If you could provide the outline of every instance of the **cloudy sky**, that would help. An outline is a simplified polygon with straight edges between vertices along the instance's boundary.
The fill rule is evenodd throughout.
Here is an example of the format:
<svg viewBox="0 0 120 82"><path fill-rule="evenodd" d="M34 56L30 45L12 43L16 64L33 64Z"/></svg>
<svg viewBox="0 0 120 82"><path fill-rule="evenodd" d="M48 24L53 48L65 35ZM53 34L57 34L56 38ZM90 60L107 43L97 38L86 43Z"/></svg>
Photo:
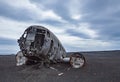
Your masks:
<svg viewBox="0 0 120 82"><path fill-rule="evenodd" d="M62 43L66 50L67 51L92 51L113 50L120 50L120 4L120 0L0 0L0 54L10 54L15 53L20 50L17 41L17 40L22 34L27 27L31 25L41 25L48 28L50 30L57 36Z"/></svg>

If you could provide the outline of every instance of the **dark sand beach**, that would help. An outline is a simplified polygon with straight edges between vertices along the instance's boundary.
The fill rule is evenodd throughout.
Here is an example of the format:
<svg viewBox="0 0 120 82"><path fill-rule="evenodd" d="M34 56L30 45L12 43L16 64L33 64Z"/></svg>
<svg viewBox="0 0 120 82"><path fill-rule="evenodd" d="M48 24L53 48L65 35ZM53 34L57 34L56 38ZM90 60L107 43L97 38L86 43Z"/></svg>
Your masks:
<svg viewBox="0 0 120 82"><path fill-rule="evenodd" d="M0 82L119 82L120 80L120 51L105 51L99 52L95 51L97 52L82 52L86 59L86 66L80 69L76 69L72 68L71 67L70 65L66 63L62 63L51 65L51 68L47 68L43 67L42 68L38 68L38 65L31 65L27 66L25 65L18 67L16 66L15 55L0 55Z"/></svg>

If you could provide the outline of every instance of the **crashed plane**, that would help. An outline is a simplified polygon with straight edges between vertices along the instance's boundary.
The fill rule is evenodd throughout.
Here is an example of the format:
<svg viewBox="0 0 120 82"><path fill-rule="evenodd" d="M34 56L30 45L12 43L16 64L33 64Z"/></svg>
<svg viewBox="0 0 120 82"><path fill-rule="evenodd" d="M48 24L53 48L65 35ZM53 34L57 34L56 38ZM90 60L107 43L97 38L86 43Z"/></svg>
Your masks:
<svg viewBox="0 0 120 82"><path fill-rule="evenodd" d="M20 51L16 54L16 59L17 63L15 64L18 66L22 66L20 65L26 64L39 63L40 66L44 66L42 65L49 67L50 64L52 63L67 62L74 68L80 68L84 66L85 64L85 57L80 53L74 53L68 57L66 52L60 41L58 39L51 31L46 28L42 26L33 25L33 26L28 27L24 32L18 41L20 47Z"/></svg>

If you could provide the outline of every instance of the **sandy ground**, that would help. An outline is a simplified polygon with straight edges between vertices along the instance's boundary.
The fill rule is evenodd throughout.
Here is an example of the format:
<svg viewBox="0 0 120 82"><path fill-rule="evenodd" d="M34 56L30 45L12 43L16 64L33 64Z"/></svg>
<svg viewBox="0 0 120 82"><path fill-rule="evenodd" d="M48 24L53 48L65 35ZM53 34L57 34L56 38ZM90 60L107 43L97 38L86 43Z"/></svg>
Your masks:
<svg viewBox="0 0 120 82"><path fill-rule="evenodd" d="M86 66L80 69L77 69L71 68L69 64L65 63L61 64L51 65L51 68L46 68L44 67L40 68L39 69L37 65L26 66L26 65L18 67L16 67L15 62L15 57L14 55L4 56L1 55L0 58L0 82L120 82L120 51L111 51L107 52L83 52L83 53L86 58L87 63Z"/></svg>

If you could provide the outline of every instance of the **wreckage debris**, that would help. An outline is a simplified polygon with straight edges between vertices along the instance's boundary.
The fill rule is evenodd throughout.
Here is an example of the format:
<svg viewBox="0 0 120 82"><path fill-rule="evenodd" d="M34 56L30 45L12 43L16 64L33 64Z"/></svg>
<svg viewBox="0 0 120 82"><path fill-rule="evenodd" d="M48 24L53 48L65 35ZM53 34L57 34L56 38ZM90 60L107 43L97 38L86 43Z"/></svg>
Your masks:
<svg viewBox="0 0 120 82"><path fill-rule="evenodd" d="M58 76L60 76L64 74L65 73L59 73Z"/></svg>
<svg viewBox="0 0 120 82"><path fill-rule="evenodd" d="M42 65L47 66L48 66L52 63L66 62L70 63L73 68L80 68L84 66L85 64L85 58L82 54L78 53L74 53L70 56L72 57L67 57L66 55L66 51L59 40L58 39L51 31L46 28L42 26L33 25L33 26L28 27L24 32L18 41L20 47L20 51L16 54L17 67L18 66L29 63L41 63L41 67Z"/></svg>

